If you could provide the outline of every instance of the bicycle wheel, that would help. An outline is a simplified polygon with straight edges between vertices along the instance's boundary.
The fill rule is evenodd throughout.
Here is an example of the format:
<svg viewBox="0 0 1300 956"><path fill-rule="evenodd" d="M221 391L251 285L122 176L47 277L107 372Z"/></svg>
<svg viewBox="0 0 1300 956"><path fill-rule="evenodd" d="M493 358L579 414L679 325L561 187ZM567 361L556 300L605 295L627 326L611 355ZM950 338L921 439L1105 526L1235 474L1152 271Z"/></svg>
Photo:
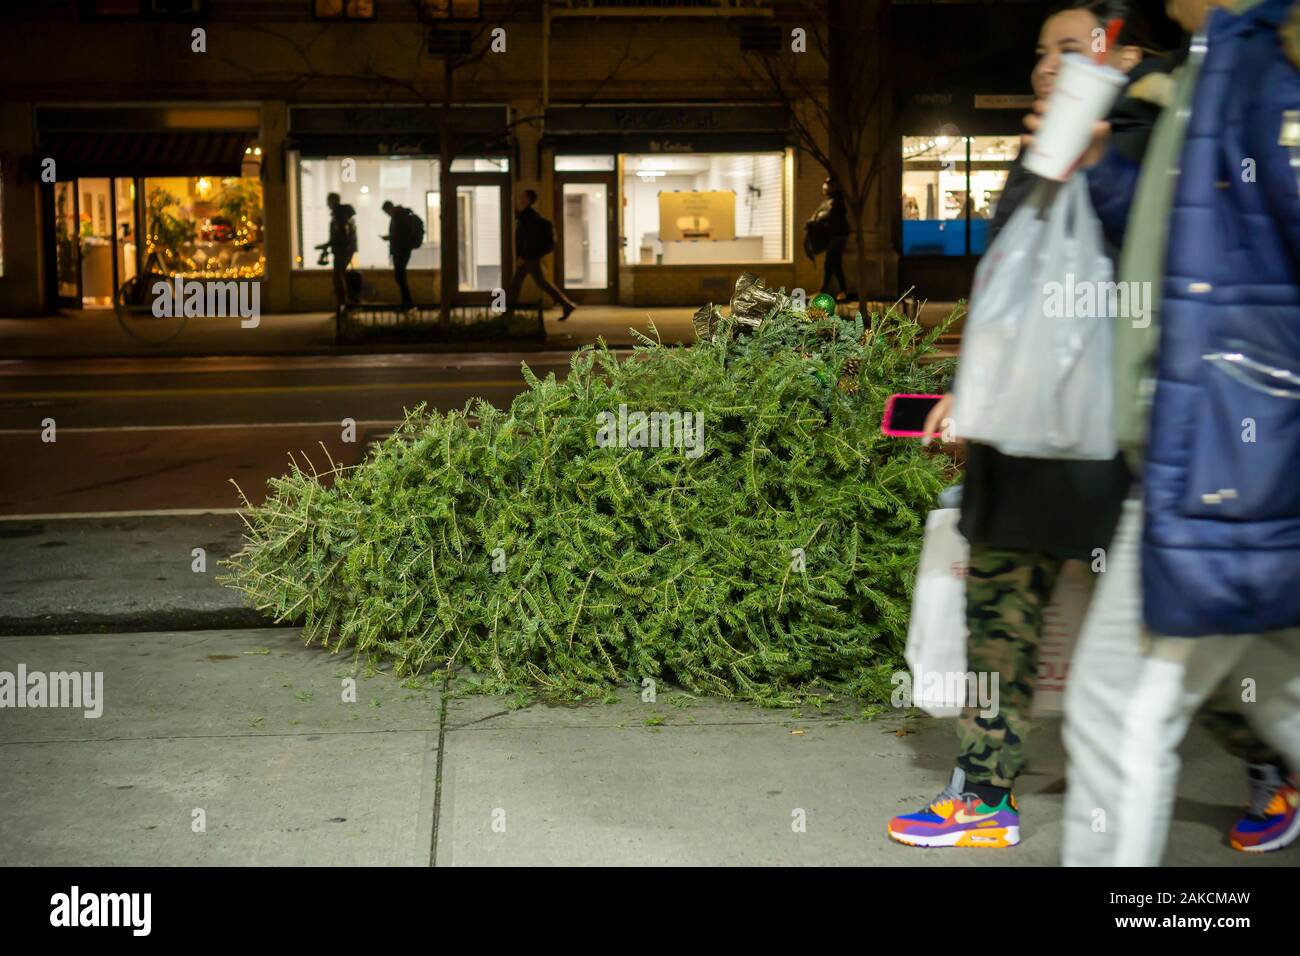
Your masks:
<svg viewBox="0 0 1300 956"><path fill-rule="evenodd" d="M146 297L146 291L152 288L155 282L169 282L168 276L156 273L131 277L118 288L114 310L118 323L125 333L136 341L152 346L165 345L180 335L188 321L182 309L177 309L178 314L171 317L159 317L154 315L151 304Z"/></svg>

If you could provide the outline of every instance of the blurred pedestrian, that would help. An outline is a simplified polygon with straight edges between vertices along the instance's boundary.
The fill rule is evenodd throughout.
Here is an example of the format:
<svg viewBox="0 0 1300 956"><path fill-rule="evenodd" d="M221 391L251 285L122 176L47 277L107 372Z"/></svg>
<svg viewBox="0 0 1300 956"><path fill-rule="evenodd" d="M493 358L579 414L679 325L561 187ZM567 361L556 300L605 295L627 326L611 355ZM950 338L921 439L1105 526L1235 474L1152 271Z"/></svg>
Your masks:
<svg viewBox="0 0 1300 956"><path fill-rule="evenodd" d="M820 292L834 294L838 302L847 299L847 286L843 266L843 259L848 238L851 232L842 191L833 178L828 177L822 184L824 199L813 214L812 221L821 232L825 247L823 266L823 276ZM838 282L839 292L833 292L833 282Z"/></svg>
<svg viewBox="0 0 1300 956"><path fill-rule="evenodd" d="M893 817L888 832L894 840L911 845L1005 847L1019 843L1019 812L1011 789L1023 769L1045 610L1066 559L1091 560L1094 550L1109 543L1131 480L1122 457L1103 462L1006 456L988 444L969 442L959 528L971 547L966 588L967 670L998 677L998 712L986 717L970 707L957 719L958 755L949 785L922 811ZM1089 53L1102 21L1090 2L1060 7L1043 22L1030 84L1040 100L1049 96L1065 53ZM1109 66L1130 70L1143 58L1136 17L1106 56ZM1009 181L990 227L990 242L1028 192L1033 176L1022 171L1015 182ZM923 428L927 436L940 432L951 413L951 396L946 396L933 410Z"/></svg>
<svg viewBox="0 0 1300 956"><path fill-rule="evenodd" d="M1168 0L1169 15L1195 34L1140 166L1110 141L1112 130L1100 125L1088 177L1098 214L1111 236L1124 242L1118 278L1124 283L1150 283L1152 305L1145 316L1116 323L1116 412L1120 443L1143 477L1142 499L1128 503L1070 669L1065 734L1069 763L1063 847L1064 863L1076 865L1156 865L1165 847L1180 767L1177 750L1198 707L1211 699L1210 719L1240 736L1243 711L1258 735L1225 742L1249 762L1252 793L1247 812L1232 829L1230 846L1249 851L1280 849L1300 836L1300 794L1293 771L1300 766L1300 489L1300 284L1300 9L1290 0L1240 0L1229 13L1208 0Z"/></svg>
<svg viewBox="0 0 1300 956"><path fill-rule="evenodd" d="M561 321L566 320L577 306L565 293L548 279L543 269L542 258L554 251L555 245L553 224L534 209L538 195L533 189L525 189L516 207L516 231L515 235L516 267L509 292L508 302L511 309L516 308L524 279L530 276L541 291L550 295L562 308Z"/></svg>

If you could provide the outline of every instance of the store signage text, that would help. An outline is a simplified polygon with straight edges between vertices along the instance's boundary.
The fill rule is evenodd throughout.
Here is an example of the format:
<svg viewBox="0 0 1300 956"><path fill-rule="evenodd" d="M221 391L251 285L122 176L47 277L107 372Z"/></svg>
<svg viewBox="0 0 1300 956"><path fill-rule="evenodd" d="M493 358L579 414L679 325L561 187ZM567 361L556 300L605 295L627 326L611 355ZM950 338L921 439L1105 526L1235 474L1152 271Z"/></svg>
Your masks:
<svg viewBox="0 0 1300 956"><path fill-rule="evenodd" d="M989 94L975 94L974 99L974 108L979 109L1010 109L1027 110L1032 109L1034 99L1033 95Z"/></svg>
<svg viewBox="0 0 1300 956"><path fill-rule="evenodd" d="M650 140L648 145L651 152L694 152L693 144L686 142L678 142L666 140Z"/></svg>

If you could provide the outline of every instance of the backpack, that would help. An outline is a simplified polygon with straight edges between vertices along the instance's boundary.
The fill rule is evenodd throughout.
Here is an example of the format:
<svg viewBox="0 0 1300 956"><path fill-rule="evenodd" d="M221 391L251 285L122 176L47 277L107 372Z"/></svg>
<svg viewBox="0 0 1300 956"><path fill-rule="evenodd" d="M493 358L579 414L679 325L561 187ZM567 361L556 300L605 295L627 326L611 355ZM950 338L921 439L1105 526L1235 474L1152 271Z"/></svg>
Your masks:
<svg viewBox="0 0 1300 956"><path fill-rule="evenodd" d="M803 248L811 260L829 248L830 238L828 225L825 218L818 218L814 217L805 223L804 232Z"/></svg>
<svg viewBox="0 0 1300 956"><path fill-rule="evenodd" d="M538 235L538 243L540 254L545 255L554 251L555 247L555 237L553 224L550 220L539 216L539 220L537 225Z"/></svg>
<svg viewBox="0 0 1300 956"><path fill-rule="evenodd" d="M402 226L411 249L417 249L424 244L425 237L425 226L423 220L412 210L404 207L404 212Z"/></svg>

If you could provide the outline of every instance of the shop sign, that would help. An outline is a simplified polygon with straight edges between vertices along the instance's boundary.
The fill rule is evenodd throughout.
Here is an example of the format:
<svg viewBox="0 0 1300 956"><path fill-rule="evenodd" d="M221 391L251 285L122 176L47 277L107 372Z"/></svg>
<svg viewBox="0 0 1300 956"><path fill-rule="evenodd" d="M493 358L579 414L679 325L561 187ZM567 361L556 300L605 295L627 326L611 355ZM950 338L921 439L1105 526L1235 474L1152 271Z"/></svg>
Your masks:
<svg viewBox="0 0 1300 956"><path fill-rule="evenodd" d="M1004 94L975 94L974 99L974 108L979 109L1006 109L1027 110L1032 109L1034 98L1031 94L1018 95Z"/></svg>
<svg viewBox="0 0 1300 956"><path fill-rule="evenodd" d="M752 131L783 131L789 128L789 114L782 108L766 106L745 107L727 106L706 107L694 106L623 106L591 107L556 106L546 110L546 129L552 132L596 132L619 133L655 132L688 134Z"/></svg>

